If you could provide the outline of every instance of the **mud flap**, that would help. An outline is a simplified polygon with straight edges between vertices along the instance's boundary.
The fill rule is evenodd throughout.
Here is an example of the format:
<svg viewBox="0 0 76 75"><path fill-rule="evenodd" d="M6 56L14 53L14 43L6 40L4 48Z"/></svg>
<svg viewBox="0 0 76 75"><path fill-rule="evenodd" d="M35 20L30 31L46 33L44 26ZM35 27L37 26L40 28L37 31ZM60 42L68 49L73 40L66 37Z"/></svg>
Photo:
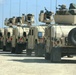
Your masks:
<svg viewBox="0 0 76 75"><path fill-rule="evenodd" d="M15 53L17 54L21 54L23 51L22 47L23 49L23 44L17 44L16 47Z"/></svg>
<svg viewBox="0 0 76 75"><path fill-rule="evenodd" d="M3 43L4 42L0 41L0 49L4 48L3 47Z"/></svg>
<svg viewBox="0 0 76 75"><path fill-rule="evenodd" d="M22 49L25 50L27 45L27 43L25 43L24 42L23 47Z"/></svg>
<svg viewBox="0 0 76 75"><path fill-rule="evenodd" d="M11 43L6 43L6 51L11 51L12 49Z"/></svg>
<svg viewBox="0 0 76 75"><path fill-rule="evenodd" d="M6 51L6 46L3 46L3 51Z"/></svg>
<svg viewBox="0 0 76 75"><path fill-rule="evenodd" d="M15 53L16 48L14 47L12 47L11 53Z"/></svg>
<svg viewBox="0 0 76 75"><path fill-rule="evenodd" d="M46 60L50 60L50 53L45 53L45 58Z"/></svg>
<svg viewBox="0 0 76 75"><path fill-rule="evenodd" d="M51 62L60 62L61 60L61 48L59 47L55 47L53 48L52 49L50 54L50 58Z"/></svg>

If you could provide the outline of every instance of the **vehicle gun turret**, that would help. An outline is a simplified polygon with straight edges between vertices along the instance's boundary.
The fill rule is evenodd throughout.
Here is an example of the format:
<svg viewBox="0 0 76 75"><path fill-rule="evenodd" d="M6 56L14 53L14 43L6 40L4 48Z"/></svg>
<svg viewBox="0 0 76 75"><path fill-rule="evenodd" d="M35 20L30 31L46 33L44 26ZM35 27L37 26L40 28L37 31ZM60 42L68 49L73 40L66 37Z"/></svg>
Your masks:
<svg viewBox="0 0 76 75"><path fill-rule="evenodd" d="M34 15L32 14L26 14L28 15L22 14L22 22L23 24L27 24L28 26L32 25L33 22L34 24Z"/></svg>
<svg viewBox="0 0 76 75"><path fill-rule="evenodd" d="M45 8L45 13L42 9L40 12L39 17L39 21L42 22L47 23L47 24L51 22L52 21L51 17L52 17L53 12L49 11Z"/></svg>
<svg viewBox="0 0 76 75"><path fill-rule="evenodd" d="M13 18L8 18L10 19L6 18L5 19L4 24L7 26L12 26L12 22Z"/></svg>
<svg viewBox="0 0 76 75"><path fill-rule="evenodd" d="M60 24L64 24L67 25L65 24L75 25L76 23L76 11L75 7L76 7L74 3L71 3L68 10L66 7L66 5L59 5L60 8L56 8L58 9L55 14L54 18L56 23Z"/></svg>

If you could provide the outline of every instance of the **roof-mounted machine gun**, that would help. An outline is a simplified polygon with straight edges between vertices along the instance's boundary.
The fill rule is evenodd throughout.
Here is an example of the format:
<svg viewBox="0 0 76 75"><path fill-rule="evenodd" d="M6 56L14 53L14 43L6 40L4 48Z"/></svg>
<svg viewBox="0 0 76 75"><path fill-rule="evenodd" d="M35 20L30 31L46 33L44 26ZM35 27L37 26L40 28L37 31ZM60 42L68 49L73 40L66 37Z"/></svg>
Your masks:
<svg viewBox="0 0 76 75"><path fill-rule="evenodd" d="M69 14L68 12L67 14L68 10L66 7L67 6L63 4L61 5L57 5L60 7L55 9L59 9L56 11L56 14L62 15Z"/></svg>
<svg viewBox="0 0 76 75"><path fill-rule="evenodd" d="M8 18L10 19L6 18L5 17L4 23L7 27L8 26L12 27L12 24L13 18Z"/></svg>
<svg viewBox="0 0 76 75"><path fill-rule="evenodd" d="M71 3L69 7L69 10L70 14L75 15L76 15L76 4L72 3Z"/></svg>
<svg viewBox="0 0 76 75"><path fill-rule="evenodd" d="M49 11L45 8L45 13L42 9L40 12L39 17L39 21L46 23L50 23L52 21L51 17L52 17L53 12Z"/></svg>

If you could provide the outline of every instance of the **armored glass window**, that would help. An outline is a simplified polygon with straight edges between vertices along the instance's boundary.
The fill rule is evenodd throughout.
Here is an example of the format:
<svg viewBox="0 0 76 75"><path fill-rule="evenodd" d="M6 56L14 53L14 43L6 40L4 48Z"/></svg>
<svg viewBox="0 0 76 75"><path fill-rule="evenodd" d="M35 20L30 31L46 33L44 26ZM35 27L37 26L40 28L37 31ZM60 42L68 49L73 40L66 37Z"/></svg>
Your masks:
<svg viewBox="0 0 76 75"><path fill-rule="evenodd" d="M42 38L42 32L38 32L38 38Z"/></svg>

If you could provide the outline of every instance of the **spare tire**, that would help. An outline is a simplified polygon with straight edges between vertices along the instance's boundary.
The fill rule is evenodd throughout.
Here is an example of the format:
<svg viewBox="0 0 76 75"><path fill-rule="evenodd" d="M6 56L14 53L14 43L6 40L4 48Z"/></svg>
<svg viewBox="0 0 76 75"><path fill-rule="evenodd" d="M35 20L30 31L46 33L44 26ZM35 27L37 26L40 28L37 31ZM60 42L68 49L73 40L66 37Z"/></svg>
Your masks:
<svg viewBox="0 0 76 75"><path fill-rule="evenodd" d="M68 43L69 43L76 46L76 28L75 28L71 30L68 35Z"/></svg>

